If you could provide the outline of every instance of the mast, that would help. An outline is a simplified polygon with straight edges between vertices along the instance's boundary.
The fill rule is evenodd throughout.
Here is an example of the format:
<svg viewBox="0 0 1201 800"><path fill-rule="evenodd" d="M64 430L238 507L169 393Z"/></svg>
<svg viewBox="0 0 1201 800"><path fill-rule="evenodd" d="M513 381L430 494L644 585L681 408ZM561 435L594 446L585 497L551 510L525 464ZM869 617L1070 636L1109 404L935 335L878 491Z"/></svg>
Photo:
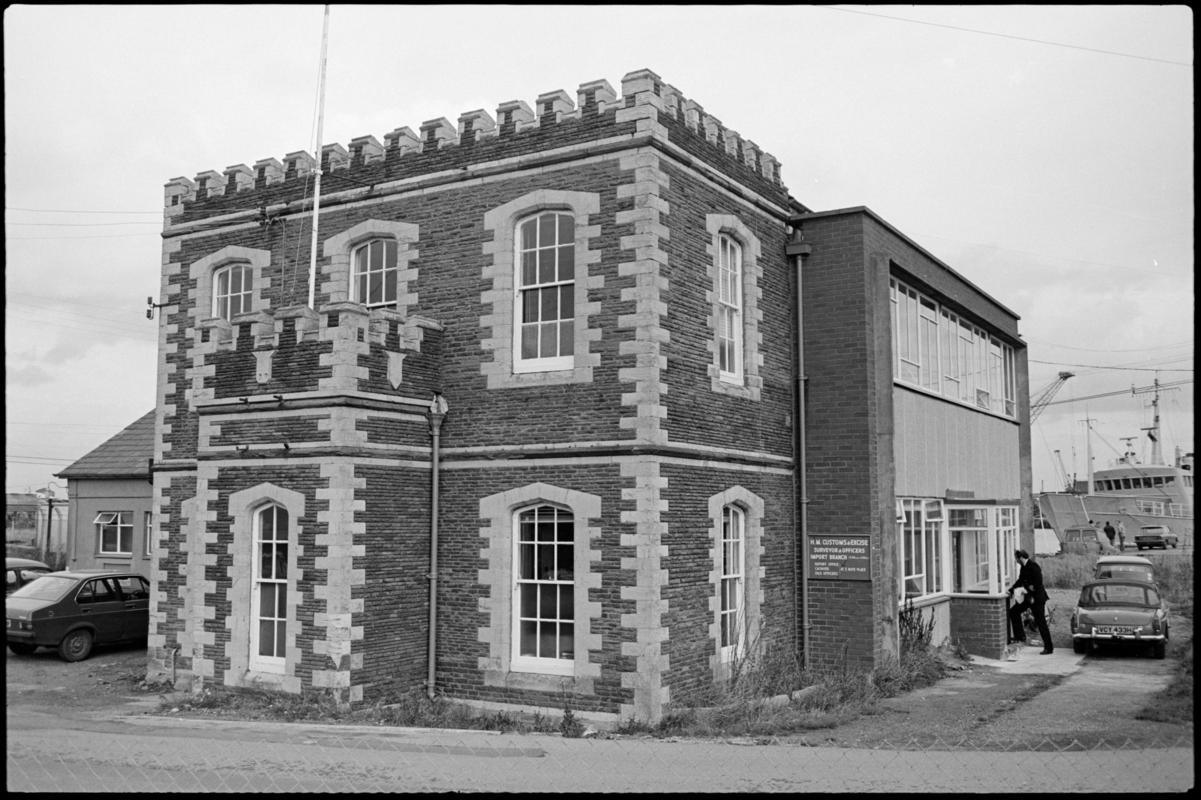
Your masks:
<svg viewBox="0 0 1201 800"><path fill-rule="evenodd" d="M1091 426L1092 418L1086 416L1085 422L1086 426L1086 457L1087 479L1087 494L1090 495L1094 494L1094 475L1091 445Z"/></svg>
<svg viewBox="0 0 1201 800"><path fill-rule="evenodd" d="M315 308L315 290L317 274L316 262L317 258L319 210L320 206L320 189L323 166L322 142L325 86L329 17L329 4L324 7L323 33L321 50L317 125L316 134L316 164L312 226L308 296L308 308Z"/></svg>
<svg viewBox="0 0 1201 800"><path fill-rule="evenodd" d="M1147 432L1148 436L1152 443L1151 464L1158 465L1164 465L1160 440L1159 421L1159 411L1158 407L1160 386L1158 376L1155 377L1152 388L1154 393L1151 404L1153 409L1153 426L1141 429Z"/></svg>

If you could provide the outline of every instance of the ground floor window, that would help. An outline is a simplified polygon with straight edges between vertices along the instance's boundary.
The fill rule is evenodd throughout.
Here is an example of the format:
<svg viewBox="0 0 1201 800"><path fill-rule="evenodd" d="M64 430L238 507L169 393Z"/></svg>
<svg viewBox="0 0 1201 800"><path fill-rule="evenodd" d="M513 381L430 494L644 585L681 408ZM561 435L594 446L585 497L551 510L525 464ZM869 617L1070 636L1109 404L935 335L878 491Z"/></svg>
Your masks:
<svg viewBox="0 0 1201 800"><path fill-rule="evenodd" d="M565 509L545 504L519 510L515 515L515 573L517 601L515 605L513 667L541 671L571 671L575 656L574 561L575 534L573 514Z"/></svg>
<svg viewBox="0 0 1201 800"><path fill-rule="evenodd" d="M281 672L284 668L287 615L289 525L288 511L280 505L271 504L257 511L254 517L254 542L251 641L251 663L253 667L267 671Z"/></svg>
<svg viewBox="0 0 1201 800"><path fill-rule="evenodd" d="M720 554L720 635L721 655L723 660L732 660L744 653L746 629L744 609L745 597L744 553L745 549L745 514L741 508L733 505L725 505L722 511L722 522Z"/></svg>
<svg viewBox="0 0 1201 800"><path fill-rule="evenodd" d="M1018 543L1018 510L1016 506L950 504L942 500L926 498L903 498L898 500L898 538L900 553L900 599L904 601L942 593L1003 593L1016 575L1012 554Z"/></svg>
<svg viewBox="0 0 1201 800"><path fill-rule="evenodd" d="M94 520L99 544L99 553L104 554L132 555L133 522L131 512L100 512Z"/></svg>
<svg viewBox="0 0 1201 800"><path fill-rule="evenodd" d="M903 498L898 501L898 513L897 517L901 555L901 571L900 600L911 600L943 592L945 586L944 565L945 540L943 534L944 515L942 501L935 499Z"/></svg>

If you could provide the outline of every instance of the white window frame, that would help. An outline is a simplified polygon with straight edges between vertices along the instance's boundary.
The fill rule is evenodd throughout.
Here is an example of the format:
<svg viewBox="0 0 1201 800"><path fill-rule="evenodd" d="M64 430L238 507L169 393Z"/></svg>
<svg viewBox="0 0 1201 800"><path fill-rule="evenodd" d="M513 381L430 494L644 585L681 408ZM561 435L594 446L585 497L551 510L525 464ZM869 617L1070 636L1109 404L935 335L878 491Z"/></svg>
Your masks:
<svg viewBox="0 0 1201 800"><path fill-rule="evenodd" d="M270 502L255 509L252 515L253 542L251 559L252 579L250 601L250 640L249 663L251 669L263 672L284 673L286 665L287 630L289 619L287 600L289 591L288 571L292 544L292 517L288 509L280 503ZM275 616L262 615L262 588L268 584L274 586ZM273 626L272 654L261 654L261 623L268 620ZM263 547L272 547L272 575L263 575ZM263 518L268 513L272 514L272 539L263 539ZM283 575L278 575L278 548L283 544ZM284 518L283 538L279 538L281 512Z"/></svg>
<svg viewBox="0 0 1201 800"><path fill-rule="evenodd" d="M890 278L893 380L999 416L1017 419L1017 355L1013 347L979 327L972 325L896 278Z"/></svg>
<svg viewBox="0 0 1201 800"><path fill-rule="evenodd" d="M948 538L946 534L946 510L942 501L936 498L897 498L897 532L899 576L898 595L901 604L947 594L947 566Z"/></svg>
<svg viewBox="0 0 1201 800"><path fill-rule="evenodd" d="M250 263L240 262L232 262L221 266L214 270L212 277L212 316L230 321L235 316L252 311L254 303L254 268ZM239 279L238 290L234 291L232 287L235 274ZM233 310L236 301L237 311Z"/></svg>
<svg viewBox="0 0 1201 800"><path fill-rule="evenodd" d="M717 279L716 295L718 316L716 321L719 379L740 385L743 381L744 340L743 265L743 248L741 243L727 232L719 235L715 268Z"/></svg>
<svg viewBox="0 0 1201 800"><path fill-rule="evenodd" d="M93 522L96 528L98 546L97 552L104 555L112 555L131 556L133 552L133 523L129 518L130 512L112 512L100 511ZM106 549L104 533L108 529L115 529L117 549Z"/></svg>
<svg viewBox="0 0 1201 800"><path fill-rule="evenodd" d="M719 602L719 657L722 662L730 662L742 658L746 652L746 511L737 505L728 504L722 507L721 537L717 551L719 559L718 569Z"/></svg>
<svg viewBox="0 0 1201 800"><path fill-rule="evenodd" d="M579 623L575 605L575 549L578 545L575 516L570 509L544 502L525 506L513 512L513 586L511 654L510 664L513 671L565 675L574 674L575 650L579 645ZM523 628L527 623L534 626L534 642L536 650L540 646L544 629L553 626L557 654L549 657L536 652L532 654L523 652ZM548 541L540 539L537 532L540 525L550 525L554 537ZM571 651L562 650L564 625L570 625ZM543 599L547 594L553 597L554 612L544 617ZM526 614L525 596L531 591L536 598L532 614ZM563 598L568 598L572 605L570 616L562 615ZM569 525L571 539L560 539L561 525ZM533 574L523 574L523 567L530 564ZM542 560L548 554L553 563L548 565ZM528 563L523 557L527 552L530 556ZM527 523L527 515L533 516Z"/></svg>
<svg viewBox="0 0 1201 800"><path fill-rule="evenodd" d="M144 554L148 557L153 556L153 514L149 511L144 511Z"/></svg>
<svg viewBox="0 0 1201 800"><path fill-rule="evenodd" d="M514 372L536 372L571 369L575 362L575 327L578 269L575 238L576 216L570 211L559 209L544 209L517 220L513 231L514 248L513 347L512 360ZM553 326L555 333L555 355L524 356L525 334L535 330L539 339L548 326ZM554 292L557 317L541 319L544 307L541 299ZM554 218L555 239L553 244L544 243L542 219ZM526 294L538 296L538 301L534 306L539 317L533 321L525 319ZM562 275L560 259L568 253L572 262L570 276ZM526 280L529 276L524 267L527 256L533 259L533 280ZM532 224L535 237L528 248L524 229ZM554 259L549 275L542 275L546 257ZM563 228L565 221L569 227L566 239Z"/></svg>
<svg viewBox="0 0 1201 800"><path fill-rule="evenodd" d="M967 504L956 503L947 507L947 534L952 556L950 592L957 595L1004 594L1016 575L1012 554L1018 546L1018 506Z"/></svg>
<svg viewBox="0 0 1201 800"><path fill-rule="evenodd" d="M396 239L391 237L373 237L354 245L350 257L350 281L349 294L352 301L363 304L369 308L384 307L394 308L398 305L400 294L400 274L399 245ZM375 253L379 253L379 264L377 269L372 264ZM380 275L378 287L371 286L375 275ZM379 299L371 299L374 294L373 288L379 289Z"/></svg>

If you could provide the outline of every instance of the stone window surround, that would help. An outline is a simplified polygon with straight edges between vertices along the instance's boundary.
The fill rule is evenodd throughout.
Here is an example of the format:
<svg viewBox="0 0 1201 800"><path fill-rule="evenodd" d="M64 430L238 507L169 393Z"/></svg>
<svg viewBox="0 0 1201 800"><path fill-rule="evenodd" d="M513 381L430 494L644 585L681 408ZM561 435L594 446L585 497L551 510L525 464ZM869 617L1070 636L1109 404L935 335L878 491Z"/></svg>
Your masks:
<svg viewBox="0 0 1201 800"><path fill-rule="evenodd" d="M406 319L417 305L417 294L412 288L416 282L418 271L410 266L420 253L414 245L419 239L419 226L413 223L383 220L372 218L359 223L324 240L321 250L328 263L323 267L321 288L330 303L351 301L352 262L354 249L372 239L387 238L395 240L397 247L397 300L394 308Z"/></svg>
<svg viewBox="0 0 1201 800"><path fill-rule="evenodd" d="M301 682L295 671L300 661L300 651L296 643L298 634L297 609L301 600L296 587L300 577L296 564L301 549L299 544L302 527L299 522L305 511L305 495L268 483L230 494L227 507L231 519L230 568L230 586L225 592L231 611L225 625L231 630L225 653L231 664L224 684L239 686L268 686L295 693L301 691ZM252 607L254 566L254 520L258 512L267 504L276 504L288 511L290 524L288 553L287 622L285 641L285 659L282 673L254 668L250 650L251 630L255 617Z"/></svg>
<svg viewBox="0 0 1201 800"><path fill-rule="evenodd" d="M707 252L710 258L707 270L710 283L709 297L711 312L709 317L711 362L708 368L713 391L755 401L760 400L762 383L760 368L762 360L759 328L761 291L757 283L762 275L760 260L762 249L759 238L734 214L708 214L706 218L706 229L710 236ZM720 239L723 234L732 238L742 248L742 376L740 382L733 382L721 376L717 341L720 300L718 292Z"/></svg>
<svg viewBox="0 0 1201 800"><path fill-rule="evenodd" d="M750 659L762 654L763 642L759 633L762 622L763 583L764 571L762 566L764 500L741 486L735 486L709 497L708 509L711 526L709 532L711 570L709 574L711 623L710 634L713 649L710 661L715 680L720 681L728 679L733 665L723 657L721 642L721 554L723 509L732 504L744 514L743 549L744 558L743 569L746 650L743 657Z"/></svg>
<svg viewBox="0 0 1201 800"><path fill-rule="evenodd" d="M489 522L480 532L483 542L480 556L488 565L479 574L480 585L488 590L489 596L480 599L480 610L488 616L477 638L488 645L488 654L478 660L485 685L525 690L593 694L595 681L600 675L600 664L589 661L589 655L601 651L601 635L593 631L600 618L600 603L588 600L589 589L600 589L601 574L591 563L600 559L599 550L595 549L601 532L599 525L601 501L598 496L541 483L533 483L482 498L480 502L480 518ZM514 671L512 665L515 642L513 630L514 611L516 516L522 510L543 503L570 510L575 520L574 577L575 657L569 674Z"/></svg>
<svg viewBox="0 0 1201 800"><path fill-rule="evenodd" d="M271 251L234 245L230 245L195 261L189 266L189 278L195 282L193 314L198 320L214 318L215 286L215 275L221 268L239 262L248 264L251 270L252 282L252 291L250 311L263 310L268 305L263 298L264 283L263 272L269 266L271 259Z"/></svg>
<svg viewBox="0 0 1201 800"><path fill-rule="evenodd" d="M481 318L481 327L492 332L482 340L483 350L492 352L492 361L481 361L481 373L486 375L489 389L591 382L593 368L599 364L599 355L589 352L589 343L600 338L601 331L588 329L590 316L600 311L599 303L587 301L589 293L603 285L603 278L589 274L589 267L600 261L601 253L588 247L590 240L600 235L600 225L587 225L589 216L600 211L600 199L597 193L541 189L526 194L484 213L484 227L494 233L493 240L484 243L484 253L492 256L492 263L484 268L484 278L491 286L480 299L492 310ZM563 369L520 371L516 370L520 345L517 321L517 227L526 218L545 211L560 211L571 213L575 219L575 293L573 366Z"/></svg>

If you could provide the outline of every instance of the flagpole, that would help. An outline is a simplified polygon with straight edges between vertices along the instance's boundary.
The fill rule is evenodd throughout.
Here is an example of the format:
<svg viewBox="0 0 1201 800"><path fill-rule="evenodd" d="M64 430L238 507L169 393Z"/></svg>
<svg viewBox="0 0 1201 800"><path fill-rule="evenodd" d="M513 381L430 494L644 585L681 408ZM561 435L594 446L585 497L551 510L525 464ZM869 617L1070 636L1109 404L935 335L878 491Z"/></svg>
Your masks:
<svg viewBox="0 0 1201 800"><path fill-rule="evenodd" d="M321 50L317 125L316 136L316 171L314 185L314 194L308 294L308 308L315 308L315 293L317 274L318 223L320 203L320 190L322 170L322 146L327 44L328 42L329 7L327 3L324 8L323 34Z"/></svg>

